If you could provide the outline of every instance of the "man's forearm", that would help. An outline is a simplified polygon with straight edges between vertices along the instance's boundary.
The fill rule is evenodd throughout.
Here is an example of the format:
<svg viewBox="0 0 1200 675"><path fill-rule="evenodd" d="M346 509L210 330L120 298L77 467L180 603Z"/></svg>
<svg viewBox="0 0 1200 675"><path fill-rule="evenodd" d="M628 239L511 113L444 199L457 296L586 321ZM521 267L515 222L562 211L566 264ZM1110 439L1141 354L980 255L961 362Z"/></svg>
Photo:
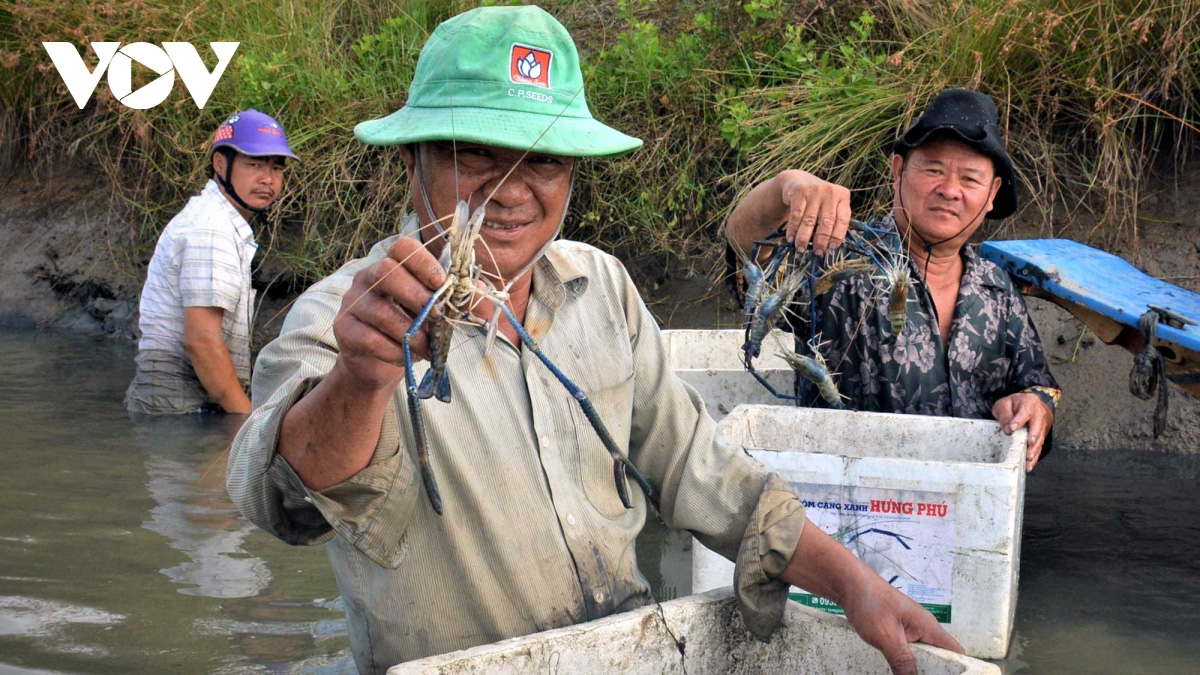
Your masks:
<svg viewBox="0 0 1200 675"><path fill-rule="evenodd" d="M880 650L895 674L902 675L917 675L916 662L908 643L918 641L962 653L962 646L943 629L928 611L893 587L839 543L808 520L805 525L795 552L780 577L782 581L830 599L843 609L846 617L864 641Z"/></svg>
<svg viewBox="0 0 1200 675"><path fill-rule="evenodd" d="M378 443L384 417L395 388L377 388L360 386L342 367L340 361L316 387L293 405L284 418L279 438L278 451L310 490L320 490L343 482L367 467Z"/></svg>
<svg viewBox="0 0 1200 675"><path fill-rule="evenodd" d="M833 539L812 522L807 520L794 553L780 577L785 582L841 604L848 593L854 592L854 588L864 583L863 574L876 574L842 545Z"/></svg>
<svg viewBox="0 0 1200 675"><path fill-rule="evenodd" d="M238 377L229 351L222 339L218 338L214 340L202 340L190 342L185 345L198 378L205 389L227 412L238 413L250 413L251 405Z"/></svg>
<svg viewBox="0 0 1200 675"><path fill-rule="evenodd" d="M726 236L736 251L748 256L753 249L754 241L761 239L774 232L787 217L787 205L782 202L777 177L759 184L737 205L731 214L726 225Z"/></svg>

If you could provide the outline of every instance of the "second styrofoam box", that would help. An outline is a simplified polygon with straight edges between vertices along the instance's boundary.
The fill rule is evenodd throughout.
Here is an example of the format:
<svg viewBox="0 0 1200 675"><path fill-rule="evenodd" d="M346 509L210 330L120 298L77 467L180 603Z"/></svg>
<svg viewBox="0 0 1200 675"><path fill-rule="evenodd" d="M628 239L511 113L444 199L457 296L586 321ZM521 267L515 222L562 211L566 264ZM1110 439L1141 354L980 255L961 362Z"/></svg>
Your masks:
<svg viewBox="0 0 1200 675"><path fill-rule="evenodd" d="M1008 650L1016 603L1024 493L1024 431L1007 437L993 421L809 409L769 405L736 406L720 423L722 433L793 485L804 502L810 519L851 549L890 582L931 609L963 645L969 656L1001 659ZM698 544L693 546L692 592L702 592L731 584L734 565ZM817 608L829 603L793 588L793 599Z"/></svg>
<svg viewBox="0 0 1200 675"><path fill-rule="evenodd" d="M665 330L663 334L667 349L667 358L673 371L700 394L711 416L718 421L738 405L748 403L776 403L781 401L775 397L745 369L741 361L744 330L726 329L722 330ZM764 339L761 355L754 362L756 370L781 393L792 394L795 374L776 353L784 345L791 345L793 337L775 329Z"/></svg>

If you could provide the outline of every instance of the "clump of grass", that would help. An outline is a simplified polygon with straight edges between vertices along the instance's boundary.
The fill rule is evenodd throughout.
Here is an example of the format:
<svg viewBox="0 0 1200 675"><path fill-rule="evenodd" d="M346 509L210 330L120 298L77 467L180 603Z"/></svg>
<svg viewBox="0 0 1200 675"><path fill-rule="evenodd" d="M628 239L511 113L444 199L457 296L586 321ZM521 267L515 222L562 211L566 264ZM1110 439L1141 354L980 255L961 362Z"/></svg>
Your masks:
<svg viewBox="0 0 1200 675"><path fill-rule="evenodd" d="M409 200L395 149L365 147L351 136L354 123L388 113L402 106L420 47L436 24L471 5L457 0L368 3L333 0L222 6L193 0L176 4L19 1L0 14L6 33L0 39L0 133L5 137L0 164L9 169L42 170L68 157L99 169L133 225L114 242L133 268L145 259L159 231L188 195L194 194L208 174L207 151L212 131L231 111L251 106L280 118L304 161L290 169L287 188L272 212L261 262L300 282L324 275L393 231ZM609 15L604 7L564 2L553 11L580 34L592 107L601 118L648 141L645 150L629 158L593 161L583 175L568 223L571 235L630 252L685 251L716 214L707 185L712 157L730 154L720 137L696 135L697 120L712 119L708 81L694 76L707 49L696 35L660 36L656 25L637 17L655 12L649 3L622 5ZM203 111L197 111L180 85L162 105L140 112L115 104L103 78L86 110L77 110L41 47L41 40L69 40L86 50L85 61L94 62L90 41L153 42L184 39L202 47L207 41L241 39L238 53ZM134 88L146 80L147 73L136 73Z"/></svg>
<svg viewBox="0 0 1200 675"><path fill-rule="evenodd" d="M662 16L662 6L621 2L605 31L583 47L585 77L590 106L599 119L645 141L642 149L623 158L593 161L583 177L573 226L567 233L625 253L627 258L650 257L668 253L683 259L706 249L720 212L717 179L722 161L733 155L719 136L707 130L718 121L712 104L715 80L699 72L706 66L717 30L707 15L675 14L680 24L669 30L649 20L648 15ZM572 17L581 22L600 18L584 14Z"/></svg>
<svg viewBox="0 0 1200 675"><path fill-rule="evenodd" d="M393 231L409 200L396 149L366 147L352 138L353 124L388 113L402 106L419 50L432 28L471 4L454 0L366 3L337 0L223 6L194 0L177 4L20 1L4 15L9 38L0 38L1 132L7 136L0 160L6 167L38 170L69 157L100 169L133 224L115 243L134 268L144 260L165 222L208 176L207 151L212 131L231 111L251 106L280 118L304 161L289 170L287 189L273 211L260 261L301 283L324 275ZM654 11L650 4L623 6L612 16L593 6L565 2L560 14L568 25L587 25L592 39L583 45L592 106L599 117L647 140L647 149L630 158L595 161L584 174L568 225L572 235L626 251L683 251L715 212L708 202L705 169L710 154L729 154L719 137L692 143L696 120L712 116L706 82L694 76L705 48L696 36L659 37L657 26L637 17ZM90 41L153 42L186 40L203 47L208 41L242 39L236 56L204 110L199 112L180 85L164 103L145 111L129 110L114 102L103 78L86 110L77 110L41 48L40 41L67 39L86 49L85 61L94 62ZM136 73L134 88L146 81L147 73Z"/></svg>
<svg viewBox="0 0 1200 675"><path fill-rule="evenodd" d="M281 119L303 161L289 169L288 184L269 221L268 258L298 279L309 279L330 271L394 230L399 214L395 206L407 198L394 154L355 142L351 131L357 122L389 112L402 105L419 50L435 24L462 9L456 1L356 3L345 0L312 0L301 3L247 3L231 6L194 0L177 4L74 2L22 0L9 8L10 38L0 42L0 63L13 65L0 73L0 115L7 138L2 153L4 165L37 171L66 158L81 160L104 174L115 202L124 209L133 225L115 242L133 265L143 259L169 218L209 175L207 155L213 131L232 111L253 107ZM131 110L115 102L103 78L85 110L76 108L39 42L66 39L85 49L84 62L95 63L90 41L153 42L184 40L194 43L210 69L215 59L206 47L209 41L241 39L237 54L204 109L198 110L178 80L170 97L151 110ZM135 71L134 89L157 74Z"/></svg>

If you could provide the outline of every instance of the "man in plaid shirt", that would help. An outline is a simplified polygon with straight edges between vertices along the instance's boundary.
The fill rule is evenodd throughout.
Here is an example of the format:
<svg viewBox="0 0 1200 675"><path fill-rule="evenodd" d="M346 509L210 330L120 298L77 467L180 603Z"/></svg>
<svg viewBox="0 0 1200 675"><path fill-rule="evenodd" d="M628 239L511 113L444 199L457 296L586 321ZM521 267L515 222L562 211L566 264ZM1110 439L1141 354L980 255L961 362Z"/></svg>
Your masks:
<svg viewBox="0 0 1200 675"><path fill-rule="evenodd" d="M251 405L246 393L250 376L250 338L254 293L251 284L251 263L257 248L250 222L277 200L282 186L285 158L298 159L291 150L282 127L271 117L252 109L232 115L217 129L211 149L212 176L201 193L191 198L182 211L172 219L158 241L141 297L137 372L124 398L128 411L138 414L177 414L206 411L249 414Z"/></svg>

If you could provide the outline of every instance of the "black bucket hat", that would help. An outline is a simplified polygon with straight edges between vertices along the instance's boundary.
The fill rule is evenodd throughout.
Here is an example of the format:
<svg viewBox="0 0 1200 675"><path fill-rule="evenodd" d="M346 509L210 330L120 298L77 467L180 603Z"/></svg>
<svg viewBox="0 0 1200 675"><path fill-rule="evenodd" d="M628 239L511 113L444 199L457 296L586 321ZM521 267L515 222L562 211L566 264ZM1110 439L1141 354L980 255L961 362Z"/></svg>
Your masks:
<svg viewBox="0 0 1200 675"><path fill-rule="evenodd" d="M1005 149L1003 138L999 127L997 107L992 99L983 93L962 89L946 89L939 93L929 104L924 113L893 143L892 152L906 157L911 150L935 138L949 136L963 142L992 160L996 174L1003 180L993 203L993 207L987 214L987 218L1002 219L1014 213L1018 208L1013 165Z"/></svg>

